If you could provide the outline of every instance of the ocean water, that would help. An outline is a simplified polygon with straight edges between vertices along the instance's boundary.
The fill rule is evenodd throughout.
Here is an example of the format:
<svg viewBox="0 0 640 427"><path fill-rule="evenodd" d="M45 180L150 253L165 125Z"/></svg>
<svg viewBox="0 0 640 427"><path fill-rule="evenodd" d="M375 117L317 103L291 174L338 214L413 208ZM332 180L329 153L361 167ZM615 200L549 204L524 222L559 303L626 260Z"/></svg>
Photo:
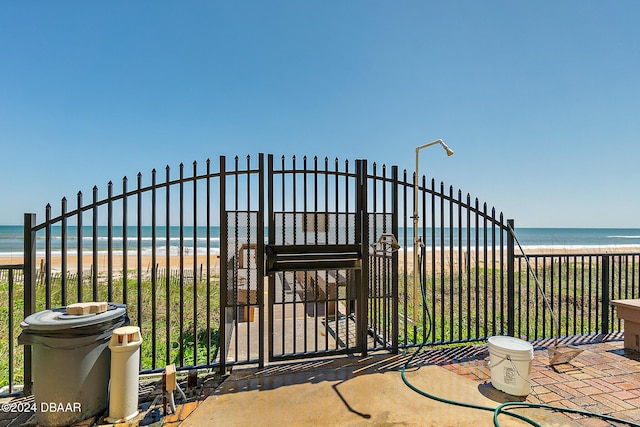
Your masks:
<svg viewBox="0 0 640 427"><path fill-rule="evenodd" d="M210 239L207 239L207 227L184 226L182 236L182 245L187 252L196 246L199 254L206 254L207 241L209 244L211 253L217 254L220 250L220 228L216 226L210 228ZM0 256L7 256L11 257L22 256L23 248L23 226L0 226ZM166 254L167 240L169 244L169 250L172 255L178 255L180 251L180 226L170 226L168 238L165 226L156 228L156 254L161 255ZM151 253L153 241L153 226L142 226L139 239L136 226L128 226L126 236L127 251L136 251L139 240L143 254ZM113 251L122 253L125 243L124 230L123 226L112 226L112 239ZM78 228L74 226L67 226L66 242L68 253L76 253L78 246ZM99 253L104 253L108 252L109 236L109 230L107 226L98 226L97 248ZM51 249L54 254L61 252L63 242L61 226L52 226L51 231ZM93 248L93 230L91 226L83 226L82 231L82 252L91 252ZM39 256L44 254L46 237L43 229L36 235L36 251Z"/></svg>
<svg viewBox="0 0 640 427"><path fill-rule="evenodd" d="M544 248L553 248L566 250L587 248L603 250L620 247L640 250L640 229L618 228L517 228L516 235L521 244L526 250L533 251ZM195 227L184 226L183 231L183 247L186 252L196 250L200 254L206 254L207 243L212 254L220 253L220 228L216 226L210 228L210 240L207 239L207 230L205 226ZM21 257L23 250L23 231L22 226L1 225L0 230L0 257ZM165 227L156 227L156 252L159 257L166 253L168 239L170 252L173 256L180 253L180 227L171 226L167 240ZM436 246L440 246L442 237L445 246L449 246L451 241L451 232L453 232L453 246L458 247L458 235L462 234L462 245L466 246L467 230L444 229L441 237L441 230L436 230L435 239ZM142 253L152 253L152 226L143 226L140 238ZM122 252L124 244L123 227L114 226L112 239L114 252ZM105 253L108 248L108 227L98 226L98 253ZM70 225L67 229L67 246L69 253L75 253L77 249L77 228ZM127 230L127 251L137 250L138 242L137 227L131 225ZM61 227L52 227L52 250L54 254L61 251L62 244ZM412 228L408 228L405 235L404 230L400 230L398 240L401 246L407 245L407 250L411 250L413 238ZM83 227L83 252L92 252L92 227ZM36 250L39 256L44 253L45 237L44 232L39 232L36 241ZM471 247L475 247L475 229L470 229L469 233L471 240ZM238 230L239 241L246 240L246 230ZM483 230L479 229L479 247L483 245L484 239ZM426 232L426 241L430 244L433 239L429 228ZM491 245L491 231L488 230L488 244ZM267 241L267 233L265 229L265 241Z"/></svg>

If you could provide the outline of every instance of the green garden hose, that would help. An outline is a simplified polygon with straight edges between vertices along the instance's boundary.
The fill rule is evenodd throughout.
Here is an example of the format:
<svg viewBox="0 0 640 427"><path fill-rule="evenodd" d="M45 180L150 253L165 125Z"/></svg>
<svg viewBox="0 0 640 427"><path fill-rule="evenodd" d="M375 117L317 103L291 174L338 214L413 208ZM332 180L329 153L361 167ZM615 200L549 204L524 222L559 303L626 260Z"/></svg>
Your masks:
<svg viewBox="0 0 640 427"><path fill-rule="evenodd" d="M606 415L580 410L526 402L509 402L503 403L494 408L487 406L478 405L454 400L436 396L418 388L409 382L405 374L406 369L425 346L428 339L431 333L431 316L427 304L424 280L421 273L425 249L423 245L421 252L421 256L419 261L420 281L420 286L425 314L428 319L428 329L423 342L407 361L401 369L401 377L404 383L413 391L425 397L442 403L479 410L489 411L494 413L493 420L495 427L500 427L498 420L498 416L502 414L516 418L529 424L535 427L542 427L539 423L523 415L508 411L508 408L515 409L529 408L538 409L546 409L551 411L578 414L591 417L596 417L606 421L629 425L630 426L640 427L640 424L630 421Z"/></svg>

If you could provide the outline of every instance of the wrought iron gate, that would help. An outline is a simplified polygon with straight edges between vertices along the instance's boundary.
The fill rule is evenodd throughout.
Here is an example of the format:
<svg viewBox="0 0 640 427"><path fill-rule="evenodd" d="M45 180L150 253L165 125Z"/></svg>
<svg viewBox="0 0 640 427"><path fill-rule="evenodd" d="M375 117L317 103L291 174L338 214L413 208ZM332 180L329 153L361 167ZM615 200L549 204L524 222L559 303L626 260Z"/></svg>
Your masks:
<svg viewBox="0 0 640 427"><path fill-rule="evenodd" d="M247 201L241 210L237 198L221 212L221 267L226 273L226 284L221 290L225 306L221 313L225 327L221 334L221 365L239 363L272 361L315 356L366 352L370 349L384 348L397 350L397 278L397 255L376 252L376 236L380 233L391 233L393 227L392 214L368 214L367 164L365 160L356 160L356 170L330 170L326 161L324 170L318 168L316 158L314 167L309 168L305 157L302 169L296 168L295 157L291 167L287 168L283 157L280 167L276 167L273 156L269 155L265 181L264 157L260 157L257 171L247 167L246 191ZM221 162L221 183L225 182L224 167ZM233 185L243 187L235 173ZM268 225L265 230L263 221L266 216ZM254 209L252 195L257 196ZM257 182L250 177L257 174Z"/></svg>

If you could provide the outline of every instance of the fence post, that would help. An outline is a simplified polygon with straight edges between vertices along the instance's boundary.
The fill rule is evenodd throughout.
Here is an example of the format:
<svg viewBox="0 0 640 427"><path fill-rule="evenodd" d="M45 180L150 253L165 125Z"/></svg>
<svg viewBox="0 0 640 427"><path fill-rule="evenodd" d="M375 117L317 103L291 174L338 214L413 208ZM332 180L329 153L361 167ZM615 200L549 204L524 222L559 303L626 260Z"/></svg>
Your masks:
<svg viewBox="0 0 640 427"><path fill-rule="evenodd" d="M24 238L24 254L23 258L24 268L24 318L34 313L36 306L36 234L33 230L36 224L36 214L32 213L24 213L24 226L23 230ZM32 349L30 345L24 345L24 362L23 366L24 378L24 395L30 395L32 391Z"/></svg>
<svg viewBox="0 0 640 427"><path fill-rule="evenodd" d="M512 233L510 230L507 235L507 333L510 337L515 335L515 261L514 238ZM508 219L507 224L511 231L515 229L513 219Z"/></svg>
<svg viewBox="0 0 640 427"><path fill-rule="evenodd" d="M609 295L610 271L610 256L602 256L602 289L601 302L602 306L601 315L601 328L603 334L609 334L609 306L610 302Z"/></svg>
<svg viewBox="0 0 640 427"><path fill-rule="evenodd" d="M367 311L369 280L369 249L367 201L367 161L363 159L356 161L356 192L357 196L356 239L360 239L362 255L362 262L360 270L356 270L357 294L356 324L357 332L357 345L363 356L367 356L367 341L368 319Z"/></svg>
<svg viewBox="0 0 640 427"><path fill-rule="evenodd" d="M394 354L398 354L399 350L399 334L400 330L399 313L399 255L397 250L392 253L392 317L392 350ZM394 236L398 237L399 225L399 201L398 194L399 190L398 171L398 166L394 165L392 169L392 231Z"/></svg>
<svg viewBox="0 0 640 427"><path fill-rule="evenodd" d="M264 326L265 320L264 287L264 250L265 252L264 231L265 203L265 164L264 153L259 153L258 192L259 192L258 211L257 226L258 230L257 235L257 246L256 250L257 270L258 290L257 301L259 308L259 336L262 337L258 340L259 344L259 367L262 368L265 366L265 330ZM269 197L272 202L272 188L269 188ZM249 251L247 255L249 258Z"/></svg>
<svg viewBox="0 0 640 427"><path fill-rule="evenodd" d="M220 207L219 205L220 225L220 302L219 341L220 367L220 374L226 375L226 363L228 347L227 344L227 332L226 328L227 318L227 304L228 300L227 291L228 280L227 271L228 234L226 204L226 156L220 156L219 165Z"/></svg>
<svg viewBox="0 0 640 427"><path fill-rule="evenodd" d="M272 154L268 154L267 159L267 193L268 197L267 204L267 221L268 243L272 245L276 244L275 219L275 206L273 194L275 189L274 184L274 158ZM273 307L275 303L275 273L268 271L268 299L267 304L262 306L261 309L267 311L268 321L268 360L273 359L274 351L272 343L274 333L274 324ZM282 197L285 197L283 190ZM285 169L283 164L282 170ZM284 181L284 173L282 178Z"/></svg>

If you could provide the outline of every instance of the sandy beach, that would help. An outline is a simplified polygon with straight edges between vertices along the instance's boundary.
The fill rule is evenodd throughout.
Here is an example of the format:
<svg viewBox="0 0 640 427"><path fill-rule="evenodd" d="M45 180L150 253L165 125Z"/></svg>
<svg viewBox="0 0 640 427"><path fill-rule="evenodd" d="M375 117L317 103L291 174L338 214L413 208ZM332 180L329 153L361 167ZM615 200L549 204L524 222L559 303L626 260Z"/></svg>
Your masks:
<svg viewBox="0 0 640 427"><path fill-rule="evenodd" d="M185 255L182 259L182 264L185 269L189 269L200 268L201 264L205 269L207 260L205 255L198 255L194 262L194 255ZM150 270L153 266L153 260L151 255L144 255L140 257L140 265L143 271ZM108 259L107 254L100 254L97 259L98 272L103 272L108 270ZM72 272L77 271L77 264L78 260L76 255L67 255L67 271ZM112 262L115 271L122 271L124 258L122 254L114 254ZM53 272L58 272L62 271L62 257L58 255L51 258L51 267ZM22 258L10 257L0 257L0 265L9 265L22 264ZM127 270L133 270L138 268L138 257L134 254L130 254L127 258ZM86 271L91 269L93 262L93 256L90 254L84 254L82 261L82 269ZM210 260L210 264L212 271L219 271L220 258L219 255L211 255ZM179 256L171 256L169 263L169 269L174 270L180 267L181 261ZM161 269L167 268L166 257L156 256L156 265ZM43 266L45 261L44 257L37 257L36 265L39 270Z"/></svg>
<svg viewBox="0 0 640 427"><path fill-rule="evenodd" d="M582 247L573 249L548 247L531 250L524 249L527 256L540 255L566 255L599 254L640 253L637 247L614 246L616 247ZM187 270L206 268L206 255L198 255L194 261L194 255L183 255L182 264ZM475 264L477 259L479 264L492 261L491 249L488 250L486 259L482 248L476 256L475 250L470 251L471 264ZM451 257L449 249L445 249L443 255L438 248L435 252L435 262L438 266L443 259L445 265L451 264ZM406 263L408 269L412 271L413 263L413 251L408 251L405 255L401 250L399 260L401 267ZM151 255L141 255L140 260L140 265L143 271L148 271L153 267L153 261ZM0 265L14 265L23 263L23 258L14 256L8 257L0 257ZM108 270L108 261L107 254L99 254L97 259L98 271L103 272ZM51 268L53 272L62 272L62 256L56 255L51 258ZM77 255L67 255L67 271L72 272L77 271ZM84 271L90 270L93 264L93 255L86 252L81 263ZM123 267L123 254L114 254L112 262L115 271L121 271ZM138 268L138 258L136 254L130 254L127 259L127 270L134 270ZM210 255L210 262L211 270L217 272L220 267L220 255ZM181 264L180 256L170 256L169 269L173 270L179 268ZM167 268L167 261L165 256L156 256L155 264L162 269ZM434 254L427 249L425 261L428 267L432 265ZM36 265L38 269L44 267L45 257L37 257ZM453 252L453 264L457 265L460 255L456 248ZM464 263L468 255L467 250L463 250L461 256ZM516 247L516 256L523 255Z"/></svg>

